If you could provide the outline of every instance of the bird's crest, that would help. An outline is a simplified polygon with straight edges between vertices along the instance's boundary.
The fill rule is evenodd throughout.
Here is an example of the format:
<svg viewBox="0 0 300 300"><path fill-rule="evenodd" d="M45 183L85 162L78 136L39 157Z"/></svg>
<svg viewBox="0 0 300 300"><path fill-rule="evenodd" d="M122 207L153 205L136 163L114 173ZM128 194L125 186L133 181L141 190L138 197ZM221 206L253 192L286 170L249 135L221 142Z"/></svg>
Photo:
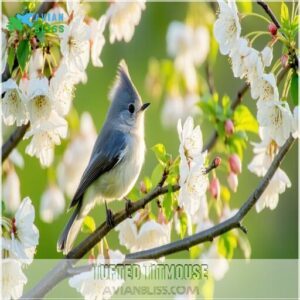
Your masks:
<svg viewBox="0 0 300 300"><path fill-rule="evenodd" d="M112 102L116 99L118 99L121 95L121 93L124 98L124 93L126 94L128 98L135 99L140 99L140 97L131 79L126 62L124 61L126 60L121 60L118 67L118 70L116 78L112 88L111 89L109 94L109 98Z"/></svg>

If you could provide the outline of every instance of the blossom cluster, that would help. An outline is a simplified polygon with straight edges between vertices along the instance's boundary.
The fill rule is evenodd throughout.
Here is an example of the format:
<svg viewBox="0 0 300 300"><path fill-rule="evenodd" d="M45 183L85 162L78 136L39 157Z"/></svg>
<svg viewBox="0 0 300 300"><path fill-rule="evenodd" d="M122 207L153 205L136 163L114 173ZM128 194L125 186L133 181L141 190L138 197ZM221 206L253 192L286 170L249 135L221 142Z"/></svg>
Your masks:
<svg viewBox="0 0 300 300"><path fill-rule="evenodd" d="M64 19L62 32L54 33L50 36L45 36L51 47L40 41L38 36L29 40L20 40L17 31L10 32L6 29L9 21L6 16L2 15L2 67L8 63L8 48L13 47L19 47L23 42L30 47L31 55L22 72L13 73L11 78L3 83L2 114L4 124L8 126L16 125L20 126L30 122L30 128L24 139L32 138L26 149L26 153L39 159L42 166L49 166L54 160L54 146L61 144L61 139L66 138L68 130L68 124L65 118L71 108L75 87L78 83L87 81L86 70L90 59L94 66L99 67L103 66L100 57L105 42L104 31L107 25L109 26L111 43L123 40L128 42L132 39L135 27L140 21L141 13L145 8L145 0L140 0L129 3L118 1L111 3L107 11L98 20L85 16L85 5L78 1L66 1L66 11L59 3L55 3L53 8L47 13L63 15ZM59 48L59 55L53 50L57 44Z"/></svg>
<svg viewBox="0 0 300 300"><path fill-rule="evenodd" d="M34 208L29 197L26 197L22 202L12 218L2 216L1 220L2 232L1 242L2 246L2 293L1 299L16 299L22 296L23 290L23 286L27 283L27 279L22 269L26 266L32 263L39 237L39 232L37 228L34 224L35 214Z"/></svg>
<svg viewBox="0 0 300 300"><path fill-rule="evenodd" d="M249 170L260 176L265 175L279 147L282 146L291 134L297 135L298 127L298 105L294 110L294 116L291 111L288 102L280 98L275 76L273 73L266 73L265 68L271 65L273 57L273 51L271 46L266 46L261 52L252 47L247 39L241 36L241 28L239 15L235 1L228 1L218 0L220 12L214 26L214 35L219 44L221 54L229 56L231 60L233 73L234 77L245 79L250 86L251 97L257 101L257 117L260 127L261 144L255 144L254 152L257 154L249 166ZM257 211L261 211L264 207L275 208L278 202L278 194L284 192L286 188L292 186L284 170L278 169L270 184L256 205ZM233 185L235 180L229 178L229 182Z"/></svg>

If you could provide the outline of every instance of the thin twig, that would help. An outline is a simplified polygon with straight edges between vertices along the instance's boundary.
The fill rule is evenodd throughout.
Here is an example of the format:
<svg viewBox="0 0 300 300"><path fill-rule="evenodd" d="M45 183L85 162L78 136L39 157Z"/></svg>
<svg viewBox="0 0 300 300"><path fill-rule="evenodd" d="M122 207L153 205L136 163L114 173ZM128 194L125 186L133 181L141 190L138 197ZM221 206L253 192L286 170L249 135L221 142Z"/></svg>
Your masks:
<svg viewBox="0 0 300 300"><path fill-rule="evenodd" d="M281 26L279 22L274 14L268 5L269 4L267 4L263 1L257 1L257 4L261 6L269 16L274 23L278 29L282 27Z"/></svg>

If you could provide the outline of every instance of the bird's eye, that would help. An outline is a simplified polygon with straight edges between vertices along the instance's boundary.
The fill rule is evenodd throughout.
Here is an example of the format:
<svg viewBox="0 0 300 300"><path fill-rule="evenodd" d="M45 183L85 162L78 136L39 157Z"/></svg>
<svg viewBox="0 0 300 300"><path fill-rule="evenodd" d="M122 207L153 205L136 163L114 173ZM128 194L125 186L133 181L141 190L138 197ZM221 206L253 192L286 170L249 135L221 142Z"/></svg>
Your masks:
<svg viewBox="0 0 300 300"><path fill-rule="evenodd" d="M128 107L128 109L130 113L134 113L135 109L135 108L134 104L130 104Z"/></svg>

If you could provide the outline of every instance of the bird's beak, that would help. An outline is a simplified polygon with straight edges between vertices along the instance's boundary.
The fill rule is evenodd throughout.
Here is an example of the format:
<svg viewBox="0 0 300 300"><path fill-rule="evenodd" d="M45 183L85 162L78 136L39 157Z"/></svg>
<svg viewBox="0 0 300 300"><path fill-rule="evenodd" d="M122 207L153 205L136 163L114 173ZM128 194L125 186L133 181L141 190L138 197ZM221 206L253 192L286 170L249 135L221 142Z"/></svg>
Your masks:
<svg viewBox="0 0 300 300"><path fill-rule="evenodd" d="M145 103L141 106L140 111L144 111L150 104L151 103Z"/></svg>

